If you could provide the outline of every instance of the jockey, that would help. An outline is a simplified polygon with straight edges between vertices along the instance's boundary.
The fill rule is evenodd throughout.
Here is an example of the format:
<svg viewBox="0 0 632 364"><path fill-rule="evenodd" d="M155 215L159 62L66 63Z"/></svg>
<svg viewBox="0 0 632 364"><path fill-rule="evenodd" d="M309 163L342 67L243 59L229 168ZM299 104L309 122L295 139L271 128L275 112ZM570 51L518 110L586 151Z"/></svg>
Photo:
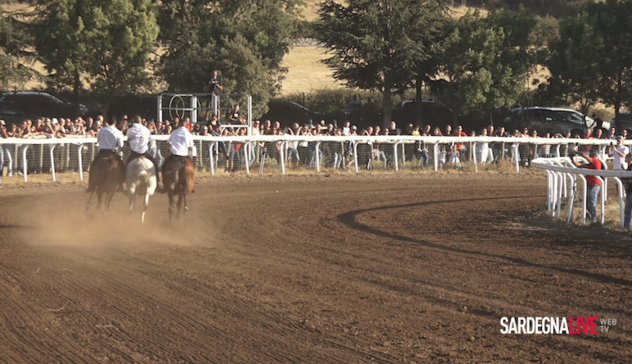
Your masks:
<svg viewBox="0 0 632 364"><path fill-rule="evenodd" d="M131 152L126 165L131 161L141 156L143 156L153 163L156 171L156 181L157 185L156 192L161 193L165 193L160 186L159 169L157 163L148 153L151 140L151 135L149 129L142 124L142 120L140 116L137 115L131 120L133 124L129 129L127 133L128 142L130 146Z"/></svg>
<svg viewBox="0 0 632 364"><path fill-rule="evenodd" d="M122 148L124 144L123 134L120 130L116 128L116 118L111 115L105 123L107 126L100 128L97 137L97 141L99 148L99 153L92 163L90 169L91 172L95 163L100 159L109 157L118 160L119 162L121 178L121 183L124 182L124 175L125 175L122 162L120 157L116 152L116 148ZM93 191L97 181L93 180L92 175L90 173L89 187L85 192L89 193Z"/></svg>
<svg viewBox="0 0 632 364"><path fill-rule="evenodd" d="M180 121L177 129L173 131L167 141L170 146L171 154L169 158L176 156L183 157L188 157L189 153L193 151L194 144L192 135L187 128L187 125L189 122L188 118L184 118L180 120Z"/></svg>

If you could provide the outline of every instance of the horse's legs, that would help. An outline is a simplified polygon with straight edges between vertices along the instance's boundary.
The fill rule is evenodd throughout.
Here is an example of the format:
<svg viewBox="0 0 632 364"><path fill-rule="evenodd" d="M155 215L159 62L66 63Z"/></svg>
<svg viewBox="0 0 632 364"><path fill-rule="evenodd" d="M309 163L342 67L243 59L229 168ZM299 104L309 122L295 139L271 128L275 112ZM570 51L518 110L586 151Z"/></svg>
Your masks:
<svg viewBox="0 0 632 364"><path fill-rule="evenodd" d="M110 204L116 190L112 190L114 191L109 191L106 196L105 203L105 212L109 212Z"/></svg>
<svg viewBox="0 0 632 364"><path fill-rule="evenodd" d="M148 191L145 193L144 204L142 208L141 222L144 223L145 218L145 214L148 208L148 203L150 195Z"/></svg>
<svg viewBox="0 0 632 364"><path fill-rule="evenodd" d="M170 191L168 192L169 204L169 217L170 225L173 221L173 214L175 207L173 193L174 192Z"/></svg>
<svg viewBox="0 0 632 364"><path fill-rule="evenodd" d="M130 186L128 186L128 191L129 207L129 211L131 212L133 210L135 198L135 190L136 186L134 184L130 184Z"/></svg>
<svg viewBox="0 0 632 364"><path fill-rule="evenodd" d="M184 203L183 212L183 214L186 214L188 210L187 200L187 196L188 192L187 189L185 189L182 195Z"/></svg>
<svg viewBox="0 0 632 364"><path fill-rule="evenodd" d="M183 194L181 193L178 194L177 209L177 221L180 222L181 217L180 215L182 211L183 199Z"/></svg>
<svg viewBox="0 0 632 364"><path fill-rule="evenodd" d="M93 190L90 194L89 199L87 203L85 208L85 212L89 212L88 211L90 207L90 203L95 191Z"/></svg>
<svg viewBox="0 0 632 364"><path fill-rule="evenodd" d="M103 192L98 186L97 189L97 199L98 197L97 211L101 211L101 206L102 202Z"/></svg>

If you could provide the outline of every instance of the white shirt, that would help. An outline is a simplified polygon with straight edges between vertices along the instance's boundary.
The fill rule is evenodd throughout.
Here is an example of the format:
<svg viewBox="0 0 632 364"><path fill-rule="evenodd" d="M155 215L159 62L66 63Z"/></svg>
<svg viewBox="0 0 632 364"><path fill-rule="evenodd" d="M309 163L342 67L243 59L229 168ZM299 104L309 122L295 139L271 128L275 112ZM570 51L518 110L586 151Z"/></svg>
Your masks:
<svg viewBox="0 0 632 364"><path fill-rule="evenodd" d="M628 165L625 161L625 157L622 157L617 153L613 151L613 156L614 162L613 164L614 170L627 170ZM621 152L625 155L629 154L630 150L627 146L621 145L623 146L615 146L615 149Z"/></svg>
<svg viewBox="0 0 632 364"><path fill-rule="evenodd" d="M113 125L108 125L108 126L101 128L98 133L97 140L98 145L100 149L105 150L116 150L117 146L119 148L123 147L124 143L123 136L122 132Z"/></svg>
<svg viewBox="0 0 632 364"><path fill-rule="evenodd" d="M193 148L194 146L192 135L185 127L180 127L174 130L168 139L168 143L170 144L171 155L172 154L179 156L189 156L189 148Z"/></svg>
<svg viewBox="0 0 632 364"><path fill-rule="evenodd" d="M150 131L146 127L139 123L134 123L127 133L128 141L130 145L130 149L136 153L143 154L147 152L149 148L149 144L151 140L151 136Z"/></svg>

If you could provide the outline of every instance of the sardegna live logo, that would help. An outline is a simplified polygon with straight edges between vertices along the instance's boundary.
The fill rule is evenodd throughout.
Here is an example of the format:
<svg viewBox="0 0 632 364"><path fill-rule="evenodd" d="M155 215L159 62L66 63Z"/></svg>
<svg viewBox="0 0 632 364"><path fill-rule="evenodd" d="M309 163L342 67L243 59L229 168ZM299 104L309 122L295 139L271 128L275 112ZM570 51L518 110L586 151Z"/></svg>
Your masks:
<svg viewBox="0 0 632 364"><path fill-rule="evenodd" d="M612 326L616 326L618 320L611 318L600 319L595 316L571 316L569 317L504 317L500 319L500 325L503 327L499 330L501 334L556 334L579 335L594 335L608 332Z"/></svg>

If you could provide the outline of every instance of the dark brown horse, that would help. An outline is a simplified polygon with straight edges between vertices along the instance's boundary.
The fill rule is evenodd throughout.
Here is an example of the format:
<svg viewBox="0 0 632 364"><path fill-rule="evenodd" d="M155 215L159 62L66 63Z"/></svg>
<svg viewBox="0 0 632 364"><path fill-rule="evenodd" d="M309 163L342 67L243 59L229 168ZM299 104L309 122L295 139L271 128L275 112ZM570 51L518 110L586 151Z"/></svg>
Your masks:
<svg viewBox="0 0 632 364"><path fill-rule="evenodd" d="M169 211L170 223L173 222L174 214L178 222L182 215L186 214L188 209L187 202L187 194L194 192L195 176L195 169L191 160L186 157L172 155L166 160L162 169L164 189L168 196L169 200ZM176 196L177 198L177 207L176 204Z"/></svg>
<svg viewBox="0 0 632 364"><path fill-rule="evenodd" d="M89 211L91 199L96 191L98 200L97 210L101 210L101 205L104 201L105 208L105 212L108 212L112 198L118 187L124 181L124 173L123 162L113 153L100 153L91 164L89 172L89 189L85 192L90 192L90 196L85 208L86 212ZM105 200L103 201L103 195L105 195Z"/></svg>

